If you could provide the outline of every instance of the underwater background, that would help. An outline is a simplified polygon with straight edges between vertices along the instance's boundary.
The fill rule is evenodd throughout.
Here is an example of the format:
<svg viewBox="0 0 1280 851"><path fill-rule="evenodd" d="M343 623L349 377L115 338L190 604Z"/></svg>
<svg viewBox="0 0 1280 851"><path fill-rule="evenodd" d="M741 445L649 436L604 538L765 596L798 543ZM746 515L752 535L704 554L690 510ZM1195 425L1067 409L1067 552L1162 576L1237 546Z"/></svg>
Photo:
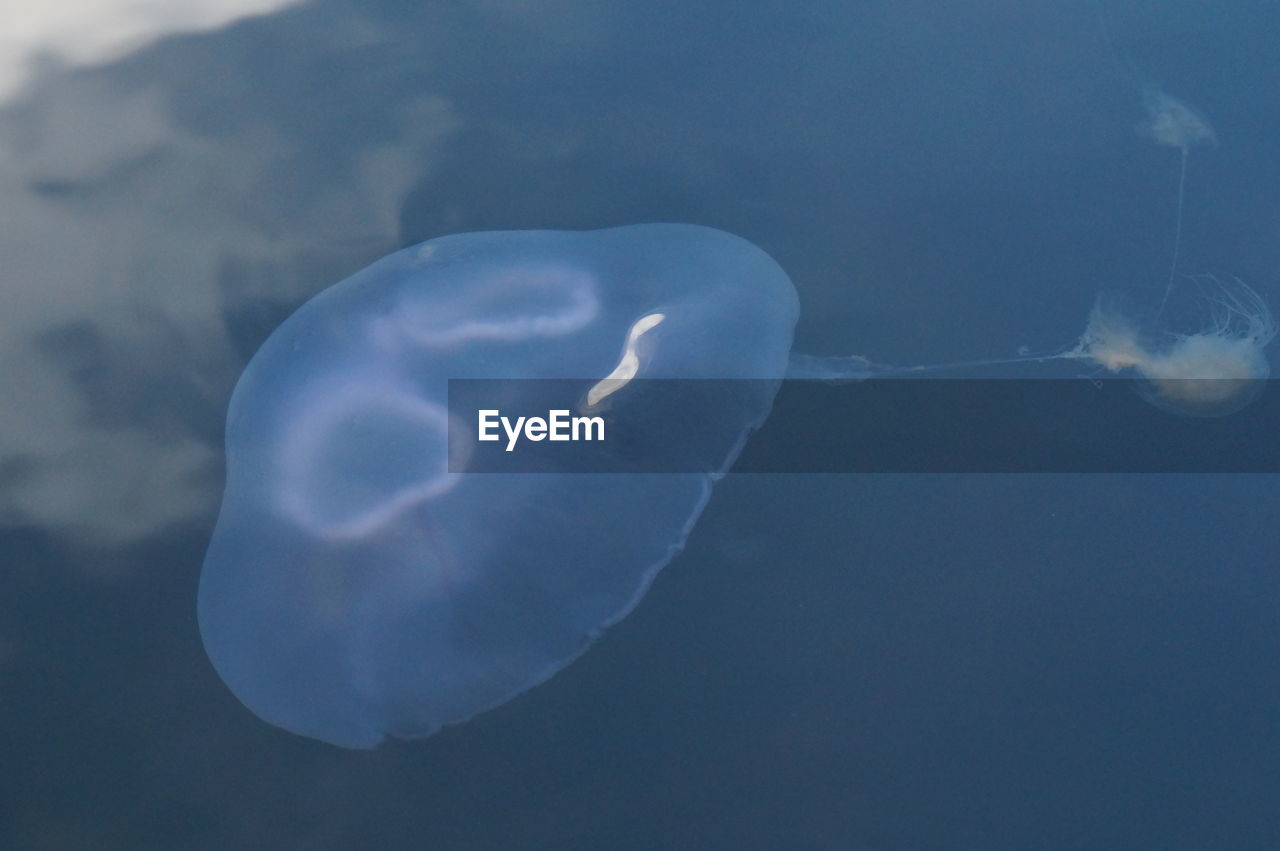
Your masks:
<svg viewBox="0 0 1280 851"><path fill-rule="evenodd" d="M1280 116L1271 105L1280 71L1280 12L1272 2L622 2L615 0L503 0L179 3L162 19L102 1L0 26L0 253L0 840L4 848L793 848L942 849L1274 847L1280 831L1280 485L1272 475L732 475L721 481L687 543L636 609L567 670L509 703L425 740L351 752L288 734L253 717L218 679L201 648L193 601L222 490L225 407L240 370L273 328L310 296L393 250L444 234L493 229L593 229L648 221L717 226L763 247L789 274L801 297L796 349L904 365L1052 353L1074 343L1100 290L1156 304L1169 276L1180 153L1143 136L1143 86L1158 85L1211 120L1220 144L1189 151L1180 269L1243 279L1274 304L1280 291ZM1077 377L1061 365L1019 366L1018 376ZM1173 301L1170 321L1196 322L1195 303Z"/></svg>

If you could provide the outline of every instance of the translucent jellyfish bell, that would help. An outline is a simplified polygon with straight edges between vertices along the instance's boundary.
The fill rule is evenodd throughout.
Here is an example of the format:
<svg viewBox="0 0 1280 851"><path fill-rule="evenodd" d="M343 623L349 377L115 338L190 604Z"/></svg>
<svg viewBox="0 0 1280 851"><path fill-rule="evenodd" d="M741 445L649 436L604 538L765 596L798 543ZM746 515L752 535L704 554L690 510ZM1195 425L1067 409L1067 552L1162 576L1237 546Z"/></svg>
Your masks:
<svg viewBox="0 0 1280 851"><path fill-rule="evenodd" d="M200 580L198 614L204 645L218 673L242 702L265 720L294 732L346 747L373 747L385 736L420 737L502 703L555 674L635 606L656 574L680 550L719 476L731 464L748 431L765 420L786 365L799 305L789 278L763 251L728 233L690 225L643 225L591 232L494 232L444 237L393 254L314 297L273 333L250 362L233 393L227 420L227 486ZM627 382L633 378L751 378L734 397L692 423L678 411L653 410L652 398L635 414L699 429L697 472L654 475L575 475L573 469L531 475L462 474L468 459L449 455L449 378L526 378L596 379L615 416L627 416ZM686 434L671 434L670 446L687 446Z"/></svg>
<svg viewBox="0 0 1280 851"><path fill-rule="evenodd" d="M1168 94L1157 85L1145 85L1142 91L1144 107L1147 113L1146 121L1139 126L1139 131L1151 138L1159 144L1180 149L1185 153L1191 147L1202 145L1216 146L1218 142L1216 134L1206 117L1190 105Z"/></svg>

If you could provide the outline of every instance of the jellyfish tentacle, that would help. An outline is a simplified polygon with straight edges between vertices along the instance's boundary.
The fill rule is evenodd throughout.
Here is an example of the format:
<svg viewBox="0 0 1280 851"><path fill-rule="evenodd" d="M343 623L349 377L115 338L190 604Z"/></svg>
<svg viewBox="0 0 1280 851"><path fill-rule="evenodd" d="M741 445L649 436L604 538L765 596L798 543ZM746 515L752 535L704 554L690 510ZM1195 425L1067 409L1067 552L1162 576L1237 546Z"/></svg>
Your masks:
<svg viewBox="0 0 1280 851"><path fill-rule="evenodd" d="M1177 272L1183 223L1183 215L1185 184L1188 158L1188 147L1181 147L1180 170L1177 194L1176 223L1173 248L1168 281L1157 312L1157 317L1162 316L1173 288Z"/></svg>

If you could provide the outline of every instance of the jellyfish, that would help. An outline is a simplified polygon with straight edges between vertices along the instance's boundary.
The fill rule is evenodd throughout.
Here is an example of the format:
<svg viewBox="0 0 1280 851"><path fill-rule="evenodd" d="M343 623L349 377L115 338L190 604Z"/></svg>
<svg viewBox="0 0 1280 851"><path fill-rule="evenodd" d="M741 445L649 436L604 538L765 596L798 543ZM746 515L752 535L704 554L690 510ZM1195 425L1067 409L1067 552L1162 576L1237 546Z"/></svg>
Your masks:
<svg viewBox="0 0 1280 851"><path fill-rule="evenodd" d="M1175 234L1169 276L1157 315L1161 315L1173 288L1178 265L1183 219L1184 196L1188 157L1190 148L1197 145L1217 146L1217 136L1206 118L1191 106L1167 94L1158 86L1148 84L1142 87L1143 102L1147 113L1146 121L1137 129L1158 144L1180 149L1180 165L1177 198Z"/></svg>
<svg viewBox="0 0 1280 851"><path fill-rule="evenodd" d="M1196 145L1217 146L1217 137L1209 122L1198 110L1166 93L1157 85L1150 84L1143 87L1143 99L1148 119L1139 129L1159 144L1177 148L1185 155L1189 148Z"/></svg>
<svg viewBox="0 0 1280 851"><path fill-rule="evenodd" d="M1271 370L1264 349L1277 335L1277 324L1267 303L1256 291L1238 279L1221 280L1208 274L1193 278L1207 306L1207 317L1196 330L1183 332L1140 322L1121 296L1106 292L1097 297L1083 332L1075 344L1052 354L908 366L878 364L862 357L821 357L793 353L787 377L844 382L1001 365L1065 360L1086 362L1114 374L1136 375L1135 389L1145 400L1170 413L1194 417L1219 417L1245 408L1262 391Z"/></svg>
<svg viewBox="0 0 1280 851"><path fill-rule="evenodd" d="M1116 297L1104 294L1094 304L1086 329L1076 346L1061 357L1092 361L1112 373L1134 372L1140 379L1135 388L1151 403L1170 412L1197 417L1222 416L1240 410L1257 397L1271 371L1264 349L1276 336L1277 326L1269 307L1258 293L1238 279L1223 282L1209 275L1198 278L1209 307L1209 318L1198 330L1188 333L1161 330L1154 334L1144 331Z"/></svg>
<svg viewBox="0 0 1280 851"><path fill-rule="evenodd" d="M1143 80L1143 76L1129 59L1116 45L1105 16L1100 13L1097 18L1100 34L1107 47L1115 67L1140 93L1146 115L1144 120L1136 126L1137 132L1163 146L1177 148L1181 154L1177 195L1175 233L1169 274L1162 299L1156 315L1161 316L1174 286L1179 260L1187 166L1190 149L1195 146L1218 146L1217 135L1206 117L1194 107L1164 92L1161 86Z"/></svg>
<svg viewBox="0 0 1280 851"><path fill-rule="evenodd" d="M702 226L653 224L586 232L494 232L447 236L396 252L313 297L270 335L239 378L226 415L227 480L223 500L201 573L197 609L203 644L216 671L240 701L264 720L295 733L349 748L372 748L386 737L420 738L506 702L552 676L636 606L659 570L679 552L718 478L729 468L749 431L764 421L785 371L799 299L787 275L765 252L738 237ZM470 457L451 448L449 433L460 426L448 403L448 380L458 378L552 378L581 383L582 398L620 418L640 418L668 430L659 452L684 453L679 474L582 474L574 465L530 474L467 473ZM690 412L636 391L638 378L748 378L728 397Z"/></svg>

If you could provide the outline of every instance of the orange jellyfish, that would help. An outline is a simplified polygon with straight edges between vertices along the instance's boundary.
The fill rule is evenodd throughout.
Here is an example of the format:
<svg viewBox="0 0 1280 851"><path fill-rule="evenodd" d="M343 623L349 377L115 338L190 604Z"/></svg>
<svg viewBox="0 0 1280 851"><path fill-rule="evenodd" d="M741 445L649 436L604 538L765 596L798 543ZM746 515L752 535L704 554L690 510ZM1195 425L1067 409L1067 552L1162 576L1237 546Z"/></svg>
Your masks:
<svg viewBox="0 0 1280 851"><path fill-rule="evenodd" d="M1085 330L1076 346L1060 357L1091 361L1114 373L1132 371L1139 377L1138 392L1156 406L1179 414L1201 417L1222 416L1242 409L1258 395L1271 369L1263 349L1277 336L1277 324L1263 297L1237 278L1225 283L1208 275L1195 278L1211 308L1209 321L1194 334L1169 331L1146 332L1122 309L1118 299L1104 295L1097 299Z"/></svg>
<svg viewBox="0 0 1280 851"><path fill-rule="evenodd" d="M1267 303L1255 290L1237 279L1223 282L1211 276L1193 277L1209 307L1209 319L1197 330L1190 332L1147 328L1124 309L1120 298L1106 293L1097 298L1084 331L1074 346L1055 354L910 366L883 365L858 356L823 357L792 353L786 377L842 382L999 365L1065 360L1087 361L1115 374L1133 374L1138 380L1136 390L1148 401L1165 411L1193 417L1220 417L1244 408L1260 393L1271 370L1264 349L1277 336L1277 324Z"/></svg>

